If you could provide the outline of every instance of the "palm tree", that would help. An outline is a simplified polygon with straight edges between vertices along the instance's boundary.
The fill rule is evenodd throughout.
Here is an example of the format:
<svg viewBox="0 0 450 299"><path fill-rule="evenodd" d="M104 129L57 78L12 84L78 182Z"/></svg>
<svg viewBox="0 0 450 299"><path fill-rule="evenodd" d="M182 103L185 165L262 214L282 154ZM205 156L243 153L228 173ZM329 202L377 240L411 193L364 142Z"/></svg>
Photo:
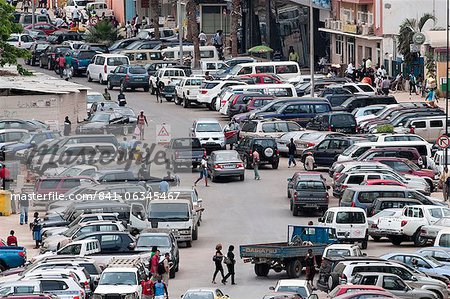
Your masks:
<svg viewBox="0 0 450 299"><path fill-rule="evenodd" d="M152 0L150 1L151 13L151 19L153 20L153 24L151 24L154 28L154 35L155 39L159 39L160 38L159 29L159 0Z"/></svg>
<svg viewBox="0 0 450 299"><path fill-rule="evenodd" d="M399 33L397 40L398 40L398 44L397 49L399 53L403 55L405 62L410 63L415 58L415 53L410 53L410 45L413 41L412 40L414 33L421 32L425 24L430 20L436 21L436 19L433 15L429 14L424 14L418 21L415 19L406 19L400 24Z"/></svg>
<svg viewBox="0 0 450 299"><path fill-rule="evenodd" d="M231 54L234 58L238 56L238 43L237 36L239 27L240 11L240 0L232 0L231 22L231 34L230 32L231 38L231 42L232 46L231 50Z"/></svg>
<svg viewBox="0 0 450 299"><path fill-rule="evenodd" d="M194 45L193 68L198 68L200 60L200 47L198 35L199 35L198 30L198 26L196 18L196 13L198 8L197 5L197 0L187 0L186 5L187 22L188 39L192 41Z"/></svg>
<svg viewBox="0 0 450 299"><path fill-rule="evenodd" d="M110 21L106 20L101 20L103 21L99 21L96 25L89 27L89 31L86 35L86 40L90 42L97 43L104 43L109 45L116 41L119 37L118 29L115 28Z"/></svg>

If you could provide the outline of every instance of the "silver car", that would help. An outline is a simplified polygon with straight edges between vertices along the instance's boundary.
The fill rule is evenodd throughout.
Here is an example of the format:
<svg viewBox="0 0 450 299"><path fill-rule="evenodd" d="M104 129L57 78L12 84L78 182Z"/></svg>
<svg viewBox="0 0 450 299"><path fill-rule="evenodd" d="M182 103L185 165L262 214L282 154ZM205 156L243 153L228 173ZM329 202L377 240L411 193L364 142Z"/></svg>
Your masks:
<svg viewBox="0 0 450 299"><path fill-rule="evenodd" d="M401 298L416 299L436 299L437 295L433 292L425 289L418 286L413 287L408 285L405 281L398 276L394 274L388 273L366 272L360 272L355 275L352 281L352 284L359 285L369 285L378 286Z"/></svg>
<svg viewBox="0 0 450 299"><path fill-rule="evenodd" d="M244 176L245 170L243 162L240 158L238 152L234 150L219 150L211 153L207 163L208 172L213 182L219 177L227 177L238 176L242 182L244 180Z"/></svg>
<svg viewBox="0 0 450 299"><path fill-rule="evenodd" d="M434 240L441 229L445 228L450 227L450 217L444 217L440 219L437 222L432 225L426 225L421 227L420 236L429 240Z"/></svg>

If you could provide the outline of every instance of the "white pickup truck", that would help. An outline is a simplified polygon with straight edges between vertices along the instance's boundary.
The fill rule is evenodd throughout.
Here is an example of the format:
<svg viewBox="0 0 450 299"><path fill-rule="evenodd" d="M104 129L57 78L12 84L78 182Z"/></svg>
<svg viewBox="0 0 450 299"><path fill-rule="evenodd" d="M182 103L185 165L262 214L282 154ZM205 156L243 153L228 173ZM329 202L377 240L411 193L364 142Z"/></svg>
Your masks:
<svg viewBox="0 0 450 299"><path fill-rule="evenodd" d="M188 108L192 103L198 104L197 100L197 96L200 86L204 83L205 79L201 77L188 77L181 80L180 84L175 87L176 93L175 100L175 104L180 105L181 103L184 108Z"/></svg>
<svg viewBox="0 0 450 299"><path fill-rule="evenodd" d="M394 245L399 245L404 241L410 240L413 241L415 246L424 246L428 240L420 236L421 227L425 225L432 225L444 216L450 215L450 209L442 206L432 205L415 205L413 206L408 206L404 207L400 216L398 217L380 217L378 221L378 228L380 231L384 231L386 237L388 237Z"/></svg>
<svg viewBox="0 0 450 299"><path fill-rule="evenodd" d="M187 76L184 70L183 69L173 68L163 68L165 69L160 69L153 75L149 77L149 82L151 94L155 94L155 92L157 88L157 81L159 81L158 85L159 84L161 88L162 88L167 85L174 79L181 79Z"/></svg>

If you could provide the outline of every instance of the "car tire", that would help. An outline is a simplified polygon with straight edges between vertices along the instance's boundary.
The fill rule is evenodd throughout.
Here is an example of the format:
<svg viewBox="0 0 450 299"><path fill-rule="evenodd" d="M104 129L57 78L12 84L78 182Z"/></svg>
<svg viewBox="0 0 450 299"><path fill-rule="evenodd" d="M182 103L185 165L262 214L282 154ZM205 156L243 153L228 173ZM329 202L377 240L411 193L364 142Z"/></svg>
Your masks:
<svg viewBox="0 0 450 299"><path fill-rule="evenodd" d="M260 277L266 277L268 274L270 270L270 266L267 264L255 264L254 269L256 275Z"/></svg>
<svg viewBox="0 0 450 299"><path fill-rule="evenodd" d="M217 181L217 177L215 176L211 173L211 180L212 182L216 182Z"/></svg>
<svg viewBox="0 0 450 299"><path fill-rule="evenodd" d="M113 90L114 86L113 86L111 81L109 79L107 82L107 87L109 90Z"/></svg>
<svg viewBox="0 0 450 299"><path fill-rule="evenodd" d="M363 250L367 249L368 245L368 235L361 243L361 249L365 249Z"/></svg>
<svg viewBox="0 0 450 299"><path fill-rule="evenodd" d="M272 164L272 168L274 169L278 169L279 165L279 162L276 162Z"/></svg>
<svg viewBox="0 0 450 299"><path fill-rule="evenodd" d="M398 246L402 243L403 239L402 237L396 236L393 236L389 237L389 238L392 244Z"/></svg>
<svg viewBox="0 0 450 299"><path fill-rule="evenodd" d="M240 181L244 181L245 177L245 175L243 174L239 176Z"/></svg>
<svg viewBox="0 0 450 299"><path fill-rule="evenodd" d="M197 228L193 230L192 236L192 240L194 240L194 241L198 239L198 226Z"/></svg>
<svg viewBox="0 0 450 299"><path fill-rule="evenodd" d="M291 199L290 202L290 211L293 211L293 203Z"/></svg>
<svg viewBox="0 0 450 299"><path fill-rule="evenodd" d="M214 111L216 106L216 102L217 98L213 98L209 107L210 110L213 111Z"/></svg>
<svg viewBox="0 0 450 299"><path fill-rule="evenodd" d="M381 238L382 237L376 236L371 236L374 242L380 242Z"/></svg>
<svg viewBox="0 0 450 299"><path fill-rule="evenodd" d="M291 197L291 195L288 189L287 192L287 198L290 199Z"/></svg>
<svg viewBox="0 0 450 299"><path fill-rule="evenodd" d="M427 239L420 236L420 227L412 237L413 241L413 242L415 246L419 246L421 247L426 245L428 241Z"/></svg>
<svg viewBox="0 0 450 299"><path fill-rule="evenodd" d="M144 92L149 92L149 86L144 86L143 90L144 88Z"/></svg>
<svg viewBox="0 0 450 299"><path fill-rule="evenodd" d="M297 206L293 205L292 210L293 217L294 216L299 216L299 208Z"/></svg>
<svg viewBox="0 0 450 299"><path fill-rule="evenodd" d="M193 247L192 246L192 242L190 241L186 241L185 244L186 242L186 247L189 248Z"/></svg>
<svg viewBox="0 0 450 299"><path fill-rule="evenodd" d="M92 82L93 81L91 75L90 77L90 73L88 71L87 74L87 80L88 82Z"/></svg>
<svg viewBox="0 0 450 299"><path fill-rule="evenodd" d="M174 266L171 270L170 268L169 274L169 278L172 279L176 277L176 272Z"/></svg>
<svg viewBox="0 0 450 299"><path fill-rule="evenodd" d="M333 290L335 287L339 285L339 274L337 273L331 273L328 279L328 283L327 283L329 292L330 291Z"/></svg>
<svg viewBox="0 0 450 299"><path fill-rule="evenodd" d="M299 278L301 274L302 268L302 264L299 259L294 259L289 262L286 267L287 275L288 273L289 278Z"/></svg>

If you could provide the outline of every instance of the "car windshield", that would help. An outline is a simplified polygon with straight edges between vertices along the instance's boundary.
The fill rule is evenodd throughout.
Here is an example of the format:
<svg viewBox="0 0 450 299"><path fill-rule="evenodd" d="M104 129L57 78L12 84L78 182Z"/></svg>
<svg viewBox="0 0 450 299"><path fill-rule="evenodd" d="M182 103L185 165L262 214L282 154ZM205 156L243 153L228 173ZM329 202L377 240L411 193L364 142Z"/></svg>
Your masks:
<svg viewBox="0 0 450 299"><path fill-rule="evenodd" d="M221 127L219 123L198 123L196 127L196 131L199 132L220 132L222 131Z"/></svg>
<svg viewBox="0 0 450 299"><path fill-rule="evenodd" d="M81 51L75 56L79 59L82 59L89 60L93 58L97 53L94 51Z"/></svg>
<svg viewBox="0 0 450 299"><path fill-rule="evenodd" d="M204 291L190 291L192 292L188 292L181 298L186 299L214 299L214 295L212 292Z"/></svg>
<svg viewBox="0 0 450 299"><path fill-rule="evenodd" d="M110 115L108 114L94 114L91 120L93 122L103 122L108 123L110 119Z"/></svg>
<svg viewBox="0 0 450 299"><path fill-rule="evenodd" d="M299 294L302 298L308 298L308 295L306 290L305 287L295 286L279 286L277 290L277 292L291 292Z"/></svg>
<svg viewBox="0 0 450 299"><path fill-rule="evenodd" d="M77 232L80 228L80 226L78 225L76 225L70 228L62 234L66 237L70 237L69 238Z"/></svg>
<svg viewBox="0 0 450 299"><path fill-rule="evenodd" d="M102 94L88 94L86 97L87 103L101 102L101 101L105 100L105 99Z"/></svg>
<svg viewBox="0 0 450 299"><path fill-rule="evenodd" d="M237 152L223 152L221 153L216 153L215 158L215 162L224 162L231 161L239 159L239 156Z"/></svg>
<svg viewBox="0 0 450 299"><path fill-rule="evenodd" d="M350 250L348 249L329 249L328 251L327 249L326 255L327 257L342 256L350 256Z"/></svg>
<svg viewBox="0 0 450 299"><path fill-rule="evenodd" d="M405 159L404 161L406 165L407 164L412 170L416 171L421 170L420 167L419 167L414 163L410 161Z"/></svg>
<svg viewBox="0 0 450 299"><path fill-rule="evenodd" d="M149 212L148 214L149 220L156 219L169 221L174 220L178 220L180 221L189 219L189 213L188 209L189 205L184 203L154 203L149 205Z"/></svg>
<svg viewBox="0 0 450 299"><path fill-rule="evenodd" d="M147 72L145 68L141 67L131 67L129 70L130 74L146 74Z"/></svg>
<svg viewBox="0 0 450 299"><path fill-rule="evenodd" d="M140 236L138 240L137 241L137 247L146 247L150 248L154 246L161 247L170 247L170 240L168 236L147 236L143 235L145 236Z"/></svg>
<svg viewBox="0 0 450 299"><path fill-rule="evenodd" d="M107 59L107 65L110 66L118 66L126 64L129 64L129 61L127 57L111 57Z"/></svg>
<svg viewBox="0 0 450 299"><path fill-rule="evenodd" d="M137 285L136 273L132 272L103 272L101 276L99 283L99 285Z"/></svg>
<svg viewBox="0 0 450 299"><path fill-rule="evenodd" d="M33 135L29 133L26 133L28 134L23 135L21 139L20 138L19 143L23 143L25 144L27 143L31 143L32 139L34 135Z"/></svg>

